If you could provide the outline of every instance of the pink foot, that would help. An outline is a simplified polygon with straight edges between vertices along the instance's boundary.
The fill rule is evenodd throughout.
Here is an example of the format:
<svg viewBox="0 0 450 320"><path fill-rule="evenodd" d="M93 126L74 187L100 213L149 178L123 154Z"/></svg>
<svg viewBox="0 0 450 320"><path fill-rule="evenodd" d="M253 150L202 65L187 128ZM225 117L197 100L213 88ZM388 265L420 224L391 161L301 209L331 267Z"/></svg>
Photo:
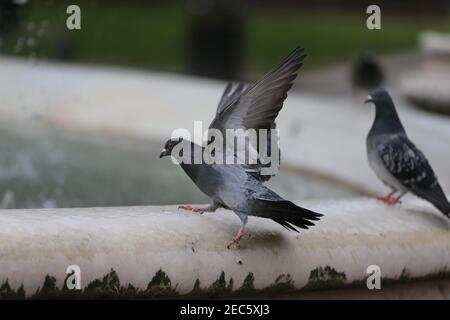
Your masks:
<svg viewBox="0 0 450 320"><path fill-rule="evenodd" d="M206 208L197 207L193 207L188 205L187 206L183 205L181 206L179 206L178 209L181 209L192 212L202 214L206 211Z"/></svg>
<svg viewBox="0 0 450 320"><path fill-rule="evenodd" d="M394 197L387 195L389 196L380 196L374 197L378 200L381 201L386 204L389 205L394 205L398 203L400 199L400 197Z"/></svg>
<svg viewBox="0 0 450 320"><path fill-rule="evenodd" d="M228 243L227 248L230 249L233 245L237 245L242 238L243 237L247 235L250 237L250 233L249 233L246 231L244 226L241 226L238 232L232 240Z"/></svg>

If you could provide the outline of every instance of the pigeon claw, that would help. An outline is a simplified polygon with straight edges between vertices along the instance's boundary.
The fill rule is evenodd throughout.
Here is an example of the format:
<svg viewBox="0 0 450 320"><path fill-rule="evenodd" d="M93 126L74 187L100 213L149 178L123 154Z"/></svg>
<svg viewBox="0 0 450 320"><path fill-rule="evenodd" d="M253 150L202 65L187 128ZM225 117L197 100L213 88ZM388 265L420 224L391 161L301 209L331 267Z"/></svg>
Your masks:
<svg viewBox="0 0 450 320"><path fill-rule="evenodd" d="M196 213L202 214L207 210L204 208L198 207L194 207L187 205L188 206L182 205L178 207L178 209L182 209L188 211Z"/></svg>
<svg viewBox="0 0 450 320"><path fill-rule="evenodd" d="M242 238L247 235L248 236L250 237L251 235L249 232L245 231L244 226L242 226L239 230L238 232L232 240L228 243L227 248L228 249L230 249L232 246L237 245Z"/></svg>
<svg viewBox="0 0 450 320"><path fill-rule="evenodd" d="M238 244L239 241L234 239L234 238L228 243L227 248L227 249L231 249L232 246L233 248L233 246Z"/></svg>
<svg viewBox="0 0 450 320"><path fill-rule="evenodd" d="M390 206L394 205L398 203L400 199L400 197L384 196L377 196L376 199Z"/></svg>

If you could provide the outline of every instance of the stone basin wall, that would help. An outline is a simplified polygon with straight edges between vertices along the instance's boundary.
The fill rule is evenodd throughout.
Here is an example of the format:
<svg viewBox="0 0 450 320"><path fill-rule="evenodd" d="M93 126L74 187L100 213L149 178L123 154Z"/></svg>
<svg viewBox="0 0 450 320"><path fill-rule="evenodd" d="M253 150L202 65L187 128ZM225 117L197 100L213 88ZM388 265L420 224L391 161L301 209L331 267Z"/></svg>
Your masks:
<svg viewBox="0 0 450 320"><path fill-rule="evenodd" d="M347 296L352 292L361 292L354 297L363 297L387 292L397 284L415 286L428 282L441 296L449 293L437 290L436 286L448 284L450 263L450 221L425 202L413 199L394 207L387 207L368 197L349 200L308 201L301 204L306 207L326 214L311 230L303 230L299 233L290 232L270 220L250 217L248 226L251 236L243 239L237 247L228 249L226 245L239 226L239 220L231 211L225 210L200 215L179 211L176 206L54 209L0 210L0 298L162 298L185 297L286 297L302 297L310 295L321 298ZM380 268L381 290L367 290L367 267L374 265ZM79 266L81 291L67 289L67 268L72 265Z"/></svg>

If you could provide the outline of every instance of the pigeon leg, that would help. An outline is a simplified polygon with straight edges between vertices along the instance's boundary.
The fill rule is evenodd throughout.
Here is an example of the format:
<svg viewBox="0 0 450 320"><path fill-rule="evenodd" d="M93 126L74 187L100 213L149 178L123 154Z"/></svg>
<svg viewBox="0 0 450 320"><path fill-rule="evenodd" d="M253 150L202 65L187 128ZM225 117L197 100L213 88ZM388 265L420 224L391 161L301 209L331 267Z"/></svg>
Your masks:
<svg viewBox="0 0 450 320"><path fill-rule="evenodd" d="M208 208L202 207L193 207L189 205L182 205L177 208L192 212L202 214L206 211L207 211Z"/></svg>
<svg viewBox="0 0 450 320"><path fill-rule="evenodd" d="M402 192L399 196L395 197L391 197L389 201L389 202L386 203L389 205L394 205L398 203L399 203L400 199L406 194L406 192Z"/></svg>
<svg viewBox="0 0 450 320"><path fill-rule="evenodd" d="M392 192L385 196L377 196L375 197L376 199L385 203L389 205L391 205L396 203L395 200L397 198L392 196L396 193L397 193L397 190L392 190Z"/></svg>
<svg viewBox="0 0 450 320"><path fill-rule="evenodd" d="M250 235L245 229L245 224L242 224L237 233L234 237L229 243L227 246L228 249L232 248L230 247L237 244L238 244L242 237L246 235Z"/></svg>
<svg viewBox="0 0 450 320"><path fill-rule="evenodd" d="M218 207L217 205L213 204L207 207L194 207L187 205L182 205L178 207L178 209L182 209L188 211L190 211L196 213L202 214L205 212L215 212Z"/></svg>

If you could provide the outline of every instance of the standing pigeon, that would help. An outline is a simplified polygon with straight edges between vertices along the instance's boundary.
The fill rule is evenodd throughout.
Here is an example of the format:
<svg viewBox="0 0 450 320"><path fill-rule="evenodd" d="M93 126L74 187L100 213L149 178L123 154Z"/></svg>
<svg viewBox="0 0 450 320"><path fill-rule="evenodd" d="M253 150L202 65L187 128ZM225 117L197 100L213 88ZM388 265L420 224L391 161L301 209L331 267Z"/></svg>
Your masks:
<svg viewBox="0 0 450 320"><path fill-rule="evenodd" d="M374 102L376 109L375 119L367 137L367 151L369 163L372 168L378 177L385 184L391 188L392 192L383 197L378 197L378 199L390 205L396 204L402 196L409 192L430 202L445 215L449 218L450 212L450 204L438 182L436 175L422 152L409 140L398 116L393 102L387 91L379 87L370 93L365 102ZM393 196L398 193L398 196Z"/></svg>
<svg viewBox="0 0 450 320"><path fill-rule="evenodd" d="M228 246L235 244L246 234L245 227L249 215L272 219L287 229L298 232L295 227L306 229L313 225L312 220L318 220L322 215L300 207L282 198L262 183L268 179L260 173L261 164L208 164L203 161L196 165L193 158L196 151L203 155L204 147L182 138L175 138L167 141L159 157L171 155L175 145L184 150L191 150L191 161L183 161L179 164L200 190L212 199L212 204L206 208L196 208L189 206L180 206L179 208L195 212L202 213L207 211L212 212L221 207L233 210L241 220L242 224L237 233ZM273 128L275 119L282 107L285 100L304 58L303 49L297 48L276 67L257 82L245 88L241 83L232 91L232 86L228 84L219 103L215 117L209 127L224 133L226 129L268 129Z"/></svg>

